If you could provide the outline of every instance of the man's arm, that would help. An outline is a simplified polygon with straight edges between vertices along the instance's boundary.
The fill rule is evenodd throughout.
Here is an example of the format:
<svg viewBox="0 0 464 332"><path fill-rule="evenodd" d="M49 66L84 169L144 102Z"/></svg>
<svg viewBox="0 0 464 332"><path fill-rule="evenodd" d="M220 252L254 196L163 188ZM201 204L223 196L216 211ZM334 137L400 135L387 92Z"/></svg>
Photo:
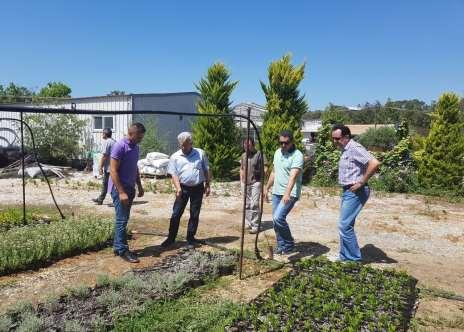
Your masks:
<svg viewBox="0 0 464 332"><path fill-rule="evenodd" d="M287 204L290 198L291 193L297 178L301 172L302 170L299 168L292 168L290 172L289 182L288 182L285 193L284 194L282 199L285 205L286 204Z"/></svg>
<svg viewBox="0 0 464 332"><path fill-rule="evenodd" d="M267 201L268 199L268 192L271 186L272 188L274 181L274 171L273 169L270 175L267 183L264 190L264 197Z"/></svg>
<svg viewBox="0 0 464 332"><path fill-rule="evenodd" d="M369 160L367 165L367 169L364 175L361 180L350 187L350 191L354 192L360 188L367 183L370 178L376 173L381 163L375 158L373 158Z"/></svg>
<svg viewBox="0 0 464 332"><path fill-rule="evenodd" d="M174 185L176 192L176 199L180 198L182 194L182 191L179 179L177 175L171 174L171 180L173 185Z"/></svg>
<svg viewBox="0 0 464 332"><path fill-rule="evenodd" d="M205 195L208 196L209 196L210 192L210 184L212 175L210 169L209 171L209 167L205 172Z"/></svg>
<svg viewBox="0 0 464 332"><path fill-rule="evenodd" d="M144 193L144 191L141 181L140 174L138 168L137 168L136 185L137 183L138 191L138 197L143 197Z"/></svg>
<svg viewBox="0 0 464 332"><path fill-rule="evenodd" d="M127 194L124 189L120 180L120 178L118 172L120 165L120 161L116 159L112 158L110 162L110 174L113 184L116 188L118 192L120 201L124 205L128 205L129 199Z"/></svg>
<svg viewBox="0 0 464 332"><path fill-rule="evenodd" d="M100 158L99 168L99 172L101 176L103 173L104 168L104 164L105 164L109 157L109 155L105 154L103 154L101 160Z"/></svg>

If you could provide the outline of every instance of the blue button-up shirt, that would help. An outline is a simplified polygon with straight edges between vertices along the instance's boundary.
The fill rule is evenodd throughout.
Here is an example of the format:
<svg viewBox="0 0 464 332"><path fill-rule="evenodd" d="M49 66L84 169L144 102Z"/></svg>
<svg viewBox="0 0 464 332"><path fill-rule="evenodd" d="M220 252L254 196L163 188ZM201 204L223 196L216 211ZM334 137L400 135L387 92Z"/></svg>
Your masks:
<svg viewBox="0 0 464 332"><path fill-rule="evenodd" d="M191 152L187 155L184 154L181 149L171 155L167 171L170 174L178 177L181 184L188 186L195 186L204 182L206 178L206 173L209 169L209 166L207 157L203 150L198 148L192 148Z"/></svg>
<svg viewBox="0 0 464 332"><path fill-rule="evenodd" d="M374 158L362 145L351 139L348 143L343 150L339 163L339 182L342 186L354 184L362 179L367 169L367 165L370 160Z"/></svg>

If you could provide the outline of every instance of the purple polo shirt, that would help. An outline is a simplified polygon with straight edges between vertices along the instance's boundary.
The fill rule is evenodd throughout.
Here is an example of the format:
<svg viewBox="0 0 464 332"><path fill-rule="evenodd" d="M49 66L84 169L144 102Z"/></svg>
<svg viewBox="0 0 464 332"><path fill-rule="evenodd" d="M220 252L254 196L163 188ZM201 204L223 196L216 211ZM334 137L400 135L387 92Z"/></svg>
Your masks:
<svg viewBox="0 0 464 332"><path fill-rule="evenodd" d="M111 158L121 161L118 172L122 186L132 188L135 186L137 175L137 163L139 159L139 146L130 142L127 138L123 138L115 143L112 148L111 153ZM110 193L113 187L113 183L111 177L110 178L108 186Z"/></svg>

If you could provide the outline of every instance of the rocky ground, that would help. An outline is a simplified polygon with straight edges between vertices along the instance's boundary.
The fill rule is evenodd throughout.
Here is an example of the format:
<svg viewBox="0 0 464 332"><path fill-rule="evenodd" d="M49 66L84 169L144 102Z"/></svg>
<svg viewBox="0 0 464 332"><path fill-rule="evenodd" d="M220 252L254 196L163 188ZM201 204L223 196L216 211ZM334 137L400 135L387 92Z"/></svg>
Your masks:
<svg viewBox="0 0 464 332"><path fill-rule="evenodd" d="M404 270L418 279L418 286L423 289L415 319L421 330L443 330L464 329L464 302L459 300L464 294L464 203L448 203L442 199L402 194L388 194L376 192L372 195L357 221L356 230L364 258L374 266ZM0 312L21 299L41 300L52 293L58 293L69 287L80 283L92 285L98 274L120 275L133 267L112 255L111 248L62 260L40 270L0 277ZM289 222L298 246L294 259L305 257L336 254L338 247L338 234L337 223L339 203L338 190L305 187L301 199L289 216ZM141 255L141 262L137 267L148 266L170 254L159 247L167 231L174 196L168 181L162 180L145 180L145 187L149 190L144 197L136 199L132 212L130 228L134 233L130 245ZM207 240L210 245L239 248L242 204L238 183L214 184L211 196L204 200L198 236ZM81 175L53 182L53 188L58 202L67 206L67 213L90 213L100 215L113 215L113 209L107 205L95 206L90 200L98 194L98 181L87 175ZM262 291L283 273L271 273L231 284L233 291L222 290L236 301L246 301ZM21 188L19 179L0 179L1 205L19 204L21 200ZM48 188L38 180L28 182L26 190L28 204L41 205L52 205ZM271 204L265 204L263 223L265 230L259 237L261 247L275 243L271 222ZM252 251L254 237L246 234L245 248ZM181 228L184 233L188 214L187 207Z"/></svg>

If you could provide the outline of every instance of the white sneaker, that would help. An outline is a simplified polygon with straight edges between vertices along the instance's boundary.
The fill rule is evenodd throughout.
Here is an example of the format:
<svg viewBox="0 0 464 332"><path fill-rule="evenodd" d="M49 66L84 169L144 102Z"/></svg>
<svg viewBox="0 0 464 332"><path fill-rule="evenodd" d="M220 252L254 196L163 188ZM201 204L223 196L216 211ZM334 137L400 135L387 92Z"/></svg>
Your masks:
<svg viewBox="0 0 464 332"><path fill-rule="evenodd" d="M249 232L250 234L254 234L258 233L258 228L256 227L251 227L250 231Z"/></svg>
<svg viewBox="0 0 464 332"><path fill-rule="evenodd" d="M329 254L331 255L326 255L326 258L331 262L340 262L341 260L338 254Z"/></svg>

